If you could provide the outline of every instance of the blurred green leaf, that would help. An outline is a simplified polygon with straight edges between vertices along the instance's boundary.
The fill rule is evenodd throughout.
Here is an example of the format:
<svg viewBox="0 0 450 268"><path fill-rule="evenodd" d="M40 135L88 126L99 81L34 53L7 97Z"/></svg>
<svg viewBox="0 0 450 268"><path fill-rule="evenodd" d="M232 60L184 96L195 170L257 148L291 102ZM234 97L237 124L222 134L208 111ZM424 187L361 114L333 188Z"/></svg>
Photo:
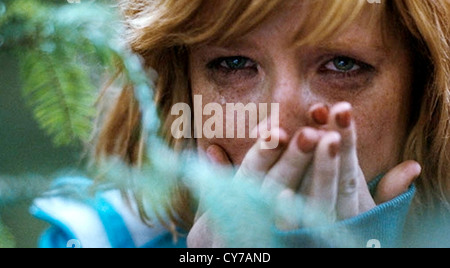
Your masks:
<svg viewBox="0 0 450 268"><path fill-rule="evenodd" d="M28 53L24 58L22 68L24 79L23 93L28 103L33 109L35 117L38 122L48 133L54 137L54 140L57 145L63 145L68 144L74 140L78 139L85 140L89 135L91 118L94 113L93 106L94 99L93 94L95 88L89 82L88 74L81 68L69 60L63 54L59 57L54 57L50 56L44 52L38 51Z"/></svg>
<svg viewBox="0 0 450 268"><path fill-rule="evenodd" d="M57 1L22 0L0 2L0 46L3 52L9 51L15 54L20 62L23 85L23 95L39 125L51 136L56 145L69 145L84 141L90 136L92 123L95 112L96 93L102 82L100 78L109 70L113 70L116 64L124 60L117 42L118 27L119 21L111 6L90 1L85 3L77 4L56 4Z"/></svg>
<svg viewBox="0 0 450 268"><path fill-rule="evenodd" d="M0 222L0 248L13 248L16 246L15 241L13 236L5 226L3 225L1 221Z"/></svg>

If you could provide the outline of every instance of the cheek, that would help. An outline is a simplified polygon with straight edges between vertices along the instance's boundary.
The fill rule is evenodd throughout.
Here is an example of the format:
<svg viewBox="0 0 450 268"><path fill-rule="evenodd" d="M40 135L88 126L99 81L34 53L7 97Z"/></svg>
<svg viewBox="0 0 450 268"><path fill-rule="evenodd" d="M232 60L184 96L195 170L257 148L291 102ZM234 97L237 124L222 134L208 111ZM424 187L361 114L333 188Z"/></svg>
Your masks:
<svg viewBox="0 0 450 268"><path fill-rule="evenodd" d="M216 111L221 118L222 124L222 128L217 129L213 123L216 114L211 116L207 115L203 115L201 120L203 131L203 138L197 138L197 145L199 150L206 151L208 147L214 144L220 146L227 154L231 162L236 165L240 165L246 153L257 140L249 138L250 136L250 131L254 128L250 124L248 113L246 114L245 119L239 117L238 113L233 111L234 116L227 115L227 106L222 104L221 108ZM207 131L211 133L212 138L207 138L206 135ZM217 135L222 135L221 137L217 137ZM221 106L217 106L218 109ZM195 117L199 119L199 116Z"/></svg>
<svg viewBox="0 0 450 268"><path fill-rule="evenodd" d="M409 57L399 52L400 58L397 59L398 64L387 69L380 77L370 93L366 94L354 104L357 128L358 146L358 154L361 167L367 179L372 179L378 175L388 171L398 164L402 160L404 148L408 134L411 110L412 86L412 69L409 63Z"/></svg>
<svg viewBox="0 0 450 268"><path fill-rule="evenodd" d="M193 106L197 107L201 106L201 109L194 109L194 120L201 120L202 134L206 131L215 130L211 125L212 119L217 113L222 119L222 129L217 133L222 133L223 137L217 138L207 138L203 135L196 139L198 150L205 152L210 145L217 145L224 149L233 165L240 165L247 152L257 140L249 138L250 132L253 128L249 122L249 113L247 113L244 120L240 119L236 112L233 117L227 116L227 104L235 105L238 104L246 105L250 103L257 104L263 102L264 97L259 94L250 95L245 91L231 88L225 93L221 88L217 88L206 80L202 79L192 79L192 90L193 100L195 95L202 95L202 104L194 103ZM214 114L210 115L204 115L205 106L209 104L214 104L218 109L214 110ZM244 138L238 138L238 129L245 128L245 133ZM234 131L231 138L227 130L230 130L230 124L234 124Z"/></svg>
<svg viewBox="0 0 450 268"><path fill-rule="evenodd" d="M265 84L260 81L244 85L239 84L223 86L218 85L210 80L205 74L200 71L197 63L197 68L192 68L191 73L191 84L193 99L195 95L202 95L202 111L204 111L205 106L209 104L213 104L217 107L221 107L220 111L223 121L222 130L223 138L208 138L204 137L196 139L198 150L205 152L210 145L217 145L224 149L233 165L240 165L246 154L257 140L250 138L250 133L259 120L260 113L265 115L264 109L260 109L260 103L269 105L270 101L269 90L264 90ZM245 112L235 112L233 117L227 115L227 104L231 105L237 109L243 106L247 107L248 103L255 106L255 113ZM208 115L196 116L194 113L194 117L201 118L203 128L207 126L207 122L212 116ZM231 138L226 131L230 129L230 124L234 124L234 132ZM238 135L238 129L241 131L243 127L245 132L244 138ZM256 115L252 117L252 123L250 123L250 114ZM245 113L245 120L241 117Z"/></svg>
<svg viewBox="0 0 450 268"><path fill-rule="evenodd" d="M357 129L358 145L358 154L361 167L365 174L367 179L371 179L383 172L385 172L397 164L401 159L406 137L408 117L408 105L395 97L392 97L377 101L363 106L355 107Z"/></svg>

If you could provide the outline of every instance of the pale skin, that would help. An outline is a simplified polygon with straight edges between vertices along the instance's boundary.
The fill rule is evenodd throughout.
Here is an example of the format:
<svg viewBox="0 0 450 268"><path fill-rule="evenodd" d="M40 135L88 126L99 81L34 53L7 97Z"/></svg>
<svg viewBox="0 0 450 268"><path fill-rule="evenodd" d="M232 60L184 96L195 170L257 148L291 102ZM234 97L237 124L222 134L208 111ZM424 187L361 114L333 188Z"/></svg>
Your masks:
<svg viewBox="0 0 450 268"><path fill-rule="evenodd" d="M272 136L277 135L281 144L274 150L261 150L261 139L201 139L197 141L199 151L204 153L213 163L236 167L236 180L243 174L257 176L263 189L276 183L286 188L280 195L280 199L286 200L296 194L306 196L308 205L319 208L333 220L347 219L369 210L403 193L420 174L422 168L414 161L401 162L401 155L408 131L412 74L411 57L401 39L393 35L383 42L378 24L369 24L362 16L350 27L331 40L312 46L296 47L291 45L304 11L299 4L283 10L248 34L226 46L204 45L192 49L190 59L190 70L192 94L202 94L204 104L211 102L222 103L224 99L230 103L280 103L280 125L272 127ZM208 220L208 213L199 210L195 224L188 235L188 246L199 247L222 246L220 235L213 232ZM378 186L375 197L370 194L366 183L381 174L385 174ZM289 230L301 227L299 223L281 219L275 223L279 228Z"/></svg>

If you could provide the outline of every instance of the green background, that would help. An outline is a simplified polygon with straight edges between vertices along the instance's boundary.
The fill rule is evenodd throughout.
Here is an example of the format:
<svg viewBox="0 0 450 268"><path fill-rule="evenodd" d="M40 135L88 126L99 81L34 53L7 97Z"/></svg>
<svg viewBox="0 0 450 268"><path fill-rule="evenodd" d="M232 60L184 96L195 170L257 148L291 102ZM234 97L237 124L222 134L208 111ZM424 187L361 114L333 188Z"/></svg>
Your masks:
<svg viewBox="0 0 450 268"><path fill-rule="evenodd" d="M80 167L80 156L81 148L69 147L56 148L49 137L41 130L33 119L31 111L25 104L21 94L21 81L16 57L2 51L0 46L0 176L7 176L19 179L34 173L49 180L54 179L61 170ZM40 221L32 217L29 213L29 208L32 202L31 198L26 198L17 202L9 203L5 206L0 206L0 218L10 235L14 237L16 247L36 247L39 234L47 227L46 223Z"/></svg>

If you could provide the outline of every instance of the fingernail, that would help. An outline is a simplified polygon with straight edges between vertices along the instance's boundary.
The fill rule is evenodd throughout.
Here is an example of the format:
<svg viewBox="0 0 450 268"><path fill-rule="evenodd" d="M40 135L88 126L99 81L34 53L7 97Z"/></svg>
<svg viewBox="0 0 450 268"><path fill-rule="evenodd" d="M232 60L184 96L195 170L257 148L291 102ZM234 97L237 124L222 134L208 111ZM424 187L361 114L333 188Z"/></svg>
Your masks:
<svg viewBox="0 0 450 268"><path fill-rule="evenodd" d="M335 158L339 152L340 150L340 143L339 143L333 142L335 143L331 143L329 147L329 154L331 158Z"/></svg>
<svg viewBox="0 0 450 268"><path fill-rule="evenodd" d="M315 122L316 123L320 125L324 125L328 123L329 109L326 105L316 108L312 113L312 117Z"/></svg>
<svg viewBox="0 0 450 268"><path fill-rule="evenodd" d="M286 132L282 129L280 128L276 128L272 130L271 130L267 133L267 137L265 134L264 136L266 137L262 137L262 140L267 143L277 143L277 146L273 149L281 149L288 145L290 139Z"/></svg>
<svg viewBox="0 0 450 268"><path fill-rule="evenodd" d="M344 129L349 127L351 123L352 117L351 112L352 111L348 110L337 114L336 117L336 122L339 127Z"/></svg>
<svg viewBox="0 0 450 268"><path fill-rule="evenodd" d="M302 131L299 135L297 139L297 146L301 152L302 151L304 153L310 153L314 151L317 143L308 138L304 131Z"/></svg>

